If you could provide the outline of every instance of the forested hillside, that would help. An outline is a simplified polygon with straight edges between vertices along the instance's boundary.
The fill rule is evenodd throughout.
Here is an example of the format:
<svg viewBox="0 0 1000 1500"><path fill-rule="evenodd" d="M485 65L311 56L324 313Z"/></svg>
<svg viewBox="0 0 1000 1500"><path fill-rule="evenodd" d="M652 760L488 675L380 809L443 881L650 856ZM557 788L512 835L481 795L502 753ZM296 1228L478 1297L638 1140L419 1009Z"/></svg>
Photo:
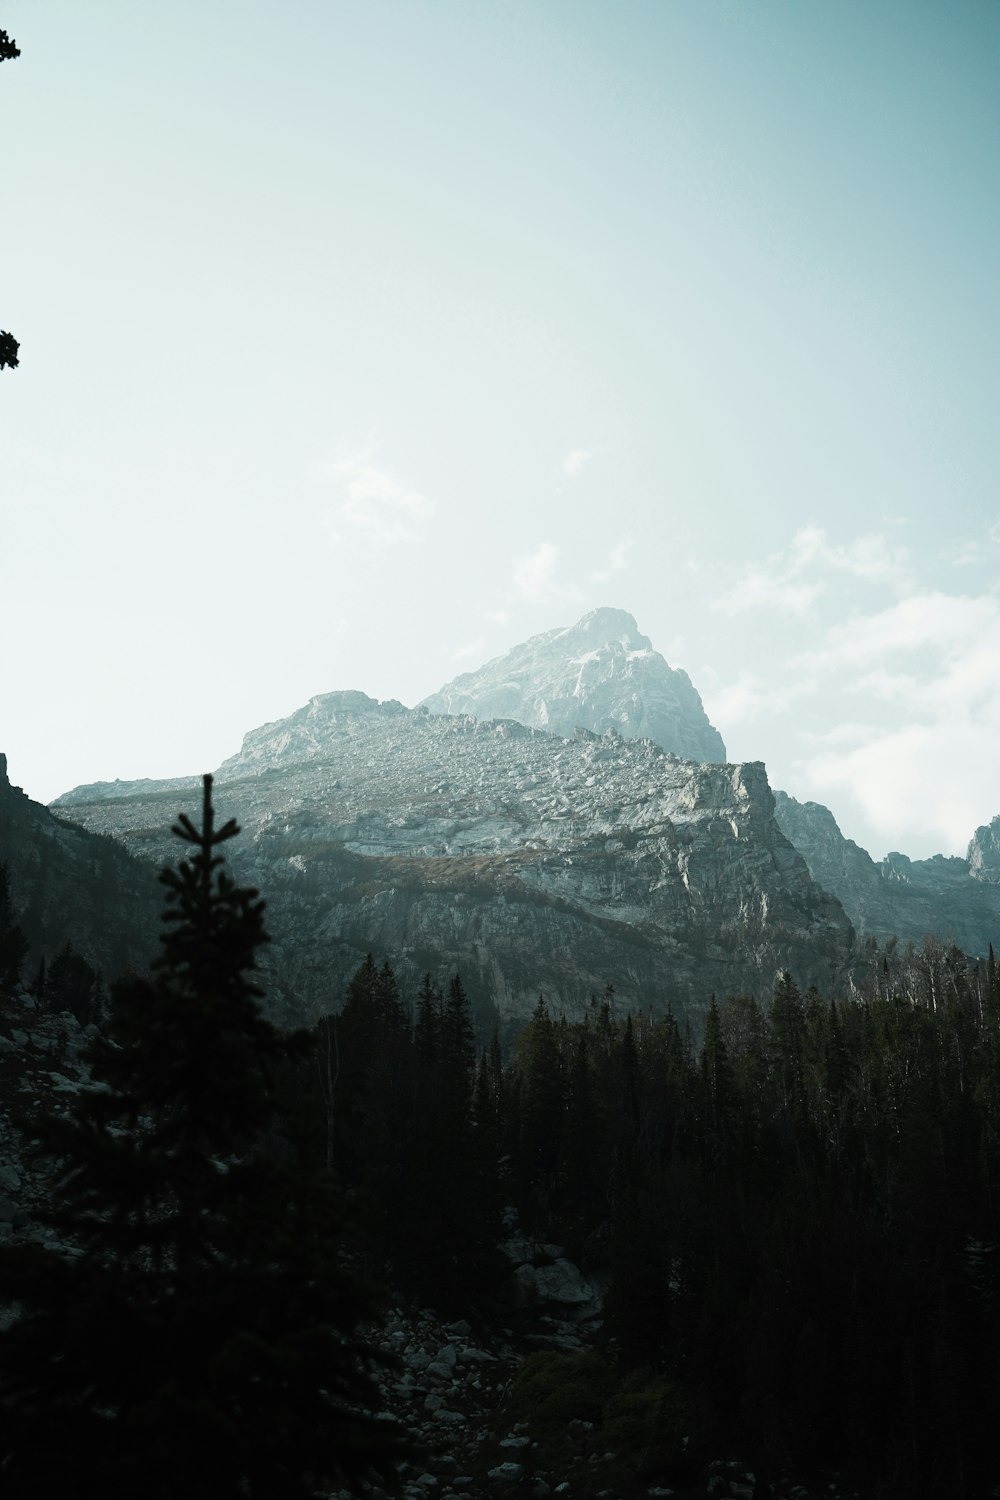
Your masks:
<svg viewBox="0 0 1000 1500"><path fill-rule="evenodd" d="M537 1242L560 1242L584 1271L609 1278L600 1340L615 1378L587 1399L598 1406L638 1372L637 1403L664 1403L654 1466L669 1472L688 1453L731 1445L774 1473L790 1465L811 1473L830 1465L893 1495L977 1495L995 1463L992 1417L998 1392L1000 1314L1000 979L995 962L971 968L959 952L930 943L904 954L872 949L866 983L847 997L802 994L787 973L764 1005L746 994L712 1000L702 1038L682 1031L673 1018L618 1013L613 992L593 998L584 1020L569 1022L541 1000L506 1060L487 1045L476 1060L459 980L442 996L425 984L412 1025L388 965L365 964L353 981L344 1013L320 1027L321 1056L340 1060L336 1091L318 1087L330 1074L319 1069L313 1107L327 1121L330 1162L363 1208L372 1253L388 1276L416 1299L485 1315L496 1299L498 1212L513 1204L521 1230ZM567 1352L545 1366L552 1394L588 1375L581 1355Z"/></svg>
<svg viewBox="0 0 1000 1500"><path fill-rule="evenodd" d="M481 1343L462 1357L501 1361L505 1379L472 1382L430 1356L397 1389L457 1425L476 1423L474 1453L515 1432L465 1477L470 1496L515 1482L536 1497L563 1475L573 1495L740 1493L711 1460L736 1452L755 1472L755 1495L826 1492L831 1481L867 1497L981 1496L998 1476L992 1437L1000 1370L1000 976L993 954L979 964L933 940L903 949L870 941L847 988L824 995L781 973L771 995L706 995L704 1027L621 1000L611 984L567 1016L540 995L528 1023L502 1040L477 1030L461 977L401 987L389 955L367 958L338 1006L286 1048L269 1024L253 1020L259 990L240 981L241 1055L263 1037L281 1065L259 1058L268 1104L253 1105L254 1173L292 1166L296 1181L340 1204L311 1251L309 1277L338 1277L347 1266L396 1300L392 1338L408 1339L413 1317L451 1319ZM199 1138L231 1085L225 1028L203 1049L199 1003L264 941L254 894L220 878L218 900L245 914L251 934L168 941L151 980L132 979L80 1020L100 1022L88 1055L100 1092L58 1034L59 996L30 991L15 891L0 890L5 1087L16 1089L20 1057L50 1123L33 1127L53 1166L66 1149L85 1155L85 1175L57 1177L51 1203L44 1194L44 1162L5 1161L5 1181L26 1195L4 1219L12 1245L44 1240L51 1274L65 1252L101 1255L100 1316L115 1319L119 1262L146 1296L142 1255L155 1215L189 1191L159 1156L159 1114L190 1071L184 1128ZM218 1201L226 1256L259 1276L262 1254L298 1259L237 1197L230 1223L225 1195ZM244 1156L236 1140L206 1152L200 1171L233 1173ZM138 1238L99 1227L125 1192ZM103 1198L58 1203L97 1172ZM30 1490L35 1474L21 1447L17 1482ZM502 1455L523 1440L532 1446L530 1465ZM166 882L175 904L186 890L183 870ZM36 1072L40 1047L59 1063L56 1072ZM102 1380L123 1399L113 1357ZM94 1156L94 1122L113 1155ZM70 1094L82 1132L65 1131ZM139 1132L126 1161L119 1132Z"/></svg>

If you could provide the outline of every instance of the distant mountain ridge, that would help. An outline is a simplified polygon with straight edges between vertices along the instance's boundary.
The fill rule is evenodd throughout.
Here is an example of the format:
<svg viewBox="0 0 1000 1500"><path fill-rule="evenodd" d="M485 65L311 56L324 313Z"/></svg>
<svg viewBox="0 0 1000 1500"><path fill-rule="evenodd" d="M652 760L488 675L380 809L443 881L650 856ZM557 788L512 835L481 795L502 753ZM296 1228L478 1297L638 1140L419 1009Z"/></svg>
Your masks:
<svg viewBox="0 0 1000 1500"><path fill-rule="evenodd" d="M234 855L238 874L265 892L272 917L269 991L293 1021L337 1006L347 978L369 950L391 959L405 983L460 970L481 1013L523 1019L541 992L570 1014L612 982L624 1003L699 1016L712 992L768 993L780 968L826 991L856 963L855 935L952 938L970 953L984 953L1000 924L1000 820L978 831L969 861L909 861L893 855L880 866L841 833L830 810L772 792L762 764L720 764L724 748L686 674L673 671L623 610L600 609L567 628L544 633L447 685L415 710L354 691L322 693L282 720L253 729L217 773L220 807L245 826ZM175 856L167 830L179 807L195 806L197 777L79 787L55 803L88 828L120 838L132 852L158 863Z"/></svg>
<svg viewBox="0 0 1000 1500"><path fill-rule="evenodd" d="M610 727L630 738L649 738L677 756L703 763L725 763L726 753L722 737L709 721L700 697L684 670L673 669L638 629L635 619L623 610L599 607L573 625L539 634L476 670L462 674L420 704L435 713L475 715L479 719L511 719L554 734L571 735L578 726L600 734Z"/></svg>
<svg viewBox="0 0 1000 1500"><path fill-rule="evenodd" d="M987 953L991 943L1000 951L1000 815L974 831L966 858L939 855L916 861L894 851L878 862L853 841L844 837L831 811L815 801L802 803L780 791L775 792L775 816L778 826L804 857L814 879L841 901L859 935L919 942L925 935L935 935L978 957Z"/></svg>
<svg viewBox="0 0 1000 1500"><path fill-rule="evenodd" d="M603 607L589 613L574 625L536 636L480 668L457 678L423 702L434 711L475 713L479 718L507 717L565 735L582 726L599 733L612 726L628 737L649 737L668 751L701 761L725 760L724 747L686 673L671 669L625 611ZM878 865L864 849L842 835L832 812L817 802L800 803L783 792L775 791L775 817L779 828L805 859L813 878L839 900L860 935L918 941L930 933L955 942L970 954L985 954L993 941L1000 949L1000 818L976 831L965 860L940 857L917 862L893 853Z"/></svg>
<svg viewBox="0 0 1000 1500"><path fill-rule="evenodd" d="M851 964L854 934L838 902L819 888L773 821L773 798L762 765L708 765L679 759L652 742L578 729L569 740L508 721L480 722L337 692L317 696L290 717L248 733L240 752L218 769L216 799L221 816L235 816L245 831L232 848L235 871L264 892L269 910L268 991L282 1015L295 1021L338 1006L347 980L368 951L388 957L412 994L422 974L460 972L481 1016L524 1019L542 994L571 1016L612 982L623 1005L700 1017L713 991L749 990L768 995L781 968L826 988ZM175 854L168 829L179 808L194 810L198 790L173 783L75 792L60 802L86 828L116 836L135 854L160 864Z"/></svg>
<svg viewBox="0 0 1000 1500"><path fill-rule="evenodd" d="M109 980L129 966L145 969L158 951L160 898L154 870L131 857L118 841L88 832L34 801L9 781L6 756L0 753L0 860L8 865L14 909L30 946L30 962L52 957L66 940ZM34 976L25 969L25 981Z"/></svg>

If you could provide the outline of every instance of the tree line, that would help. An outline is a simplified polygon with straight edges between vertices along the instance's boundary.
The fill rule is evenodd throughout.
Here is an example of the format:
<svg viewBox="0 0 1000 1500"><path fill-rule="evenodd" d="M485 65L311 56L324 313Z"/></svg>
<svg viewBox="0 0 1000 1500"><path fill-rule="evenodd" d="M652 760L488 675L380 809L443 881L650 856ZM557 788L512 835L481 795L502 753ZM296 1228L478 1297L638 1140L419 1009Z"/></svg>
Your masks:
<svg viewBox="0 0 1000 1500"><path fill-rule="evenodd" d="M307 1032L282 1034L266 1020L253 970L265 935L262 902L226 876L219 851L236 827L216 828L208 782L201 826L179 821L189 855L161 877L166 887L164 950L150 972L112 985L88 1054L93 1081L66 1113L31 1124L38 1149L57 1165L49 1221L59 1249L19 1245L0 1252L0 1299L22 1311L0 1337L0 1469L7 1494L39 1493L39 1476L70 1497L98 1473L109 1500L142 1482L152 1496L263 1494L278 1475L288 1495L390 1472L403 1438L377 1419L377 1357L359 1334L381 1280L419 1304L484 1322L509 1320L502 1227L565 1246L584 1271L607 1279L602 1335L605 1360L669 1408L672 1443L684 1428L690 1455L732 1446L766 1470L838 1468L886 1495L977 1495L995 1472L992 1438L1000 1371L1000 972L930 939L919 948L867 946L857 983L834 1001L782 974L766 1004L747 994L710 999L699 1035L671 1014L623 1013L611 986L571 1021L542 999L505 1051L496 1037L477 1040L460 976L402 995L390 962L365 959L339 1006ZM0 868L0 997L17 994L25 949L5 872ZM199 1469L194 1450L207 1443L214 1460ZM147 1483L154 1450L161 1478Z"/></svg>
<svg viewBox="0 0 1000 1500"><path fill-rule="evenodd" d="M828 1001L782 973L766 1005L746 994L711 1000L698 1039L672 1015L619 1014L613 990L592 999L581 1020L553 1014L542 997L504 1060L495 1041L476 1054L458 979L443 998L426 979L411 1021L396 993L392 968L368 961L354 978L343 1012L320 1023L324 1057L337 1053L336 1083L322 1098L336 1171L363 1207L369 1248L380 1270L418 1297L446 1306L489 1310L498 1289L498 1211L513 1204L525 1233L564 1245L584 1270L609 1275L602 1338L619 1368L662 1376L683 1404L693 1450L732 1445L769 1470L836 1468L898 1495L974 1495L996 1469L993 1436L1000 1382L1000 974L992 952L984 965L929 939L921 948L868 950L869 972L844 998Z"/></svg>

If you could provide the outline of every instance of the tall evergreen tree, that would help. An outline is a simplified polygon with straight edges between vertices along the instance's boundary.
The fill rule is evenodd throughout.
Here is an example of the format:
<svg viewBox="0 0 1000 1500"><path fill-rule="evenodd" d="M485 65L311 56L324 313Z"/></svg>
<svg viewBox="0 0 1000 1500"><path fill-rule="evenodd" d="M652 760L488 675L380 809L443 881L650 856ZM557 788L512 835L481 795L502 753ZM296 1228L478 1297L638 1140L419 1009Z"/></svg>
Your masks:
<svg viewBox="0 0 1000 1500"><path fill-rule="evenodd" d="M182 816L173 831L189 846L189 856L160 876L167 890L163 950L150 976L116 985L107 1029L89 1049L93 1080L66 1116L39 1121L38 1138L60 1159L48 1221L68 1253L31 1245L0 1253L0 1301L17 1306L17 1320L0 1334L0 1487L7 1500L47 1495L108 1500L304 1500L336 1485L358 1487L370 1474L390 1474L400 1445L394 1429L374 1415L379 1401L373 1361L357 1330L372 1308L341 1263L338 1220L328 1172L315 1170L281 1133L275 1102L277 1074L304 1042L281 1035L262 1014L255 976L257 950L267 939L258 892L237 886L224 871L220 847L239 832L234 821L216 829L209 776L205 778L201 827Z"/></svg>
<svg viewBox="0 0 1000 1500"><path fill-rule="evenodd" d="M7 864L0 862L0 1002L16 993L20 984L22 967L27 951L27 942L15 916Z"/></svg>
<svg viewBox="0 0 1000 1500"><path fill-rule="evenodd" d="M99 1006L99 985L97 973L81 954L76 951L67 939L48 967L42 994L42 1003L53 1015L69 1010L81 1025L86 1025L96 1018Z"/></svg>

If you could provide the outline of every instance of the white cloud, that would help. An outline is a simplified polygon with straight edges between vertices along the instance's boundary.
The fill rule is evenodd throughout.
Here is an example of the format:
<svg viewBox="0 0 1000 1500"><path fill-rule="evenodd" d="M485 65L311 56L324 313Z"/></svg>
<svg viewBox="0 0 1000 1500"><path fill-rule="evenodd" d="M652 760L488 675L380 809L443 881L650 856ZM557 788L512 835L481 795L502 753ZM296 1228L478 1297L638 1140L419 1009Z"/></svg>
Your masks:
<svg viewBox="0 0 1000 1500"><path fill-rule="evenodd" d="M953 550L951 557L952 566L958 568L971 566L983 560L983 547L978 541L969 541Z"/></svg>
<svg viewBox="0 0 1000 1500"><path fill-rule="evenodd" d="M952 549L950 556L952 567L966 567L980 563L988 563L992 560L990 556L991 552L1000 545L1000 520L990 526L983 537L968 540Z"/></svg>
<svg viewBox="0 0 1000 1500"><path fill-rule="evenodd" d="M532 552L514 560L511 581L514 594L521 599L534 602L552 602L572 600L578 598L578 590L572 586L559 583L555 576L560 554L557 548L550 542L543 542Z"/></svg>
<svg viewBox="0 0 1000 1500"><path fill-rule="evenodd" d="M942 721L934 724L908 724L876 736L865 745L821 755L803 767L807 781L823 801L844 793L861 808L870 824L898 847L908 831L923 837L934 835L945 853L964 853L974 829L1000 810L1000 788L997 784L996 728L964 723L957 734L954 723ZM877 858L884 850L871 851Z"/></svg>
<svg viewBox="0 0 1000 1500"><path fill-rule="evenodd" d="M804 615L811 609L821 591L820 585L802 583L756 571L746 573L726 594L714 600L712 607L730 616L748 610L762 608L793 615Z"/></svg>
<svg viewBox="0 0 1000 1500"><path fill-rule="evenodd" d="M760 621L747 618L741 632L749 642L759 630L763 641L742 670L734 663L732 681L699 682L709 714L727 739L735 733L750 748L760 744L775 783L801 796L818 798L832 806L843 828L878 856L891 846L922 857L936 851L962 853L974 829L1000 809L1000 594L968 587L961 593L916 582L909 552L896 544L889 529L836 544L820 525L802 527L781 551L743 568L713 608L728 616L755 609ZM962 556L942 548L939 569ZM979 562L987 562L985 527Z"/></svg>
<svg viewBox="0 0 1000 1500"><path fill-rule="evenodd" d="M718 685L702 695L712 723L727 725L752 720L770 703L772 694L766 681L755 673L743 669L739 674L735 682Z"/></svg>
<svg viewBox="0 0 1000 1500"><path fill-rule="evenodd" d="M413 542L419 538L421 528L432 518L436 510L435 502L414 488L379 461L376 446L369 445L346 452L320 469L320 477L333 484L340 496L326 520L333 540L340 541L342 531L347 531L372 550Z"/></svg>
<svg viewBox="0 0 1000 1500"><path fill-rule="evenodd" d="M830 591L830 574L842 573L868 584L882 584L899 593L911 587L913 582L906 548L891 547L882 534L866 534L845 545L832 545L824 528L811 523L796 533L787 551L772 555L765 566L755 565L744 570L725 593L713 600L713 608L729 615L760 609L796 616L809 614L822 595Z"/></svg>
<svg viewBox="0 0 1000 1500"><path fill-rule="evenodd" d="M625 537L613 549L604 568L591 573L591 580L595 582L606 582L618 573L625 570L628 565L628 554L634 544L633 537Z"/></svg>
<svg viewBox="0 0 1000 1500"><path fill-rule="evenodd" d="M927 659L966 656L981 642L992 642L1000 626L1000 604L991 596L962 596L933 591L909 597L880 612L856 615L844 623L829 628L822 648L793 658L793 663L815 670L839 666L869 666L872 670L879 659L919 651Z"/></svg>
<svg viewBox="0 0 1000 1500"><path fill-rule="evenodd" d="M976 826L1000 810L999 744L1000 740L1000 602L992 596L954 596L935 591L905 599L885 610L856 617L829 630L821 649L796 656L790 665L824 677L832 694L848 694L870 706L867 731L837 739L834 731L818 752L797 762L816 794L847 793L877 830L897 840L901 829L935 833L950 853L962 852Z"/></svg>
<svg viewBox="0 0 1000 1500"><path fill-rule="evenodd" d="M570 452L563 458L561 466L564 473L571 478L576 478L592 460L593 455L589 450L579 449Z"/></svg>

